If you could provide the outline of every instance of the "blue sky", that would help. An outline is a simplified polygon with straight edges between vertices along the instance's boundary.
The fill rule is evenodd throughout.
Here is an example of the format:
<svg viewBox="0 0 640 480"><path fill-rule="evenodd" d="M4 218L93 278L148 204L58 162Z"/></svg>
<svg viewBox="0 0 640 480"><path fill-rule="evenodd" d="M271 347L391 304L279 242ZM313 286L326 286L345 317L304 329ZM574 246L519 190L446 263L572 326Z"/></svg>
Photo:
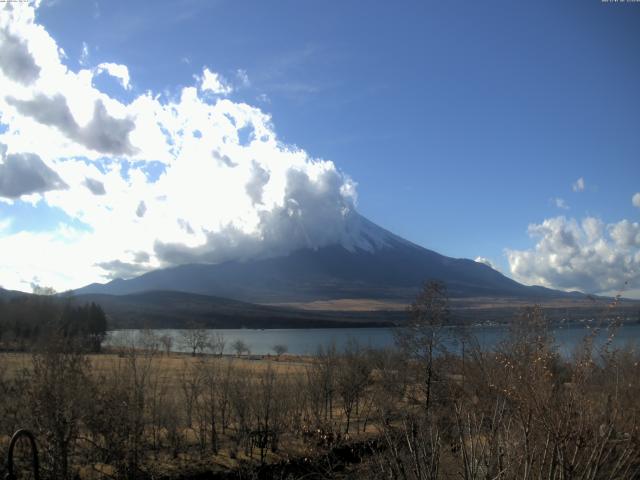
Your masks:
<svg viewBox="0 0 640 480"><path fill-rule="evenodd" d="M376 223L423 246L454 257L482 258L523 282L607 292L626 280L628 290L640 288L640 232L637 225L640 209L631 202L640 185L640 4L587 1L384 2L234 1L109 2L61 0L41 3L34 18L66 53L59 61L75 73L108 62L127 66L131 88L123 89L119 78L102 73L93 76L93 88L126 106L148 91L164 105L180 100L184 88L197 84L205 66L233 89L230 93L201 99L213 103L222 97L237 104L245 103L270 115L270 125L282 143L301 147L311 159L327 159L357 184L357 210ZM39 223L42 230L67 218L75 229L91 231L91 222L54 201L39 204L32 198L0 207L0 215L17 218L6 231L12 234ZM585 225L588 218L601 223L591 235ZM607 270L607 263L625 271L619 277ZM75 154L100 164L104 157ZM609 282L593 281L596 275L613 276ZM597 266L588 263L594 251L600 256ZM558 255L565 255L559 265L550 265ZM139 161L162 161L149 155ZM44 159L51 168L57 159ZM582 177L582 188L573 188Z"/></svg>

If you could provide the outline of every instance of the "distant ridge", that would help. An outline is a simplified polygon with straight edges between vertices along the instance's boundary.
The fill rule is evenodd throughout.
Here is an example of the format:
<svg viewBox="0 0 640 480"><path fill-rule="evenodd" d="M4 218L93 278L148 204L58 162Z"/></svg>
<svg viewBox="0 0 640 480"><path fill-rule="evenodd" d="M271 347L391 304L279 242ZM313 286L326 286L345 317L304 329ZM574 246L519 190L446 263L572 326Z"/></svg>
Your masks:
<svg viewBox="0 0 640 480"><path fill-rule="evenodd" d="M3 300L8 300L29 295L28 293L20 292L21 291L7 290L0 287L0 299Z"/></svg>
<svg viewBox="0 0 640 480"><path fill-rule="evenodd" d="M183 328L193 326L216 328L318 328L388 326L403 320L406 315L404 311L388 312L311 312L289 308L258 305L223 298L172 291L150 291L141 293L125 295L87 294L74 296L73 301L81 303L94 302L102 306L108 316L110 328Z"/></svg>

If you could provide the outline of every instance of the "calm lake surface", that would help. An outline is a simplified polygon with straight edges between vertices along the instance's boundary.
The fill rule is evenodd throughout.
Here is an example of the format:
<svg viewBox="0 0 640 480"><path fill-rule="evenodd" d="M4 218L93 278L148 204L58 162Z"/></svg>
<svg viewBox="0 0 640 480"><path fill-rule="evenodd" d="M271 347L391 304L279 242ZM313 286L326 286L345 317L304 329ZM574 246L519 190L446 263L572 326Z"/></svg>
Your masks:
<svg viewBox="0 0 640 480"><path fill-rule="evenodd" d="M330 328L328 329L267 329L263 330L245 329L213 329L208 331L214 334L221 334L226 342L225 353L232 353L231 344L239 338L248 345L252 354L258 355L273 354L273 346L278 344L286 346L290 354L312 354L317 352L319 346L328 347L335 343L338 350L343 349L349 341L356 340L361 346L378 348L391 347L394 343L393 330L386 328ZM554 335L560 352L568 356L592 330L582 326L570 326L553 329ZM468 329L483 347L489 348L495 346L509 332L505 326L475 326ZM618 327L612 344L619 347L630 346L636 349L640 348L640 323ZM105 344L113 346L122 345L141 345L142 330L114 330L109 333ZM182 343L182 330L165 329L167 330L151 330L156 336L169 335L173 338L172 350L176 352L185 352L189 350ZM596 344L603 344L609 336L606 328L601 328L596 338ZM446 341L450 350L460 350L460 343L452 338Z"/></svg>

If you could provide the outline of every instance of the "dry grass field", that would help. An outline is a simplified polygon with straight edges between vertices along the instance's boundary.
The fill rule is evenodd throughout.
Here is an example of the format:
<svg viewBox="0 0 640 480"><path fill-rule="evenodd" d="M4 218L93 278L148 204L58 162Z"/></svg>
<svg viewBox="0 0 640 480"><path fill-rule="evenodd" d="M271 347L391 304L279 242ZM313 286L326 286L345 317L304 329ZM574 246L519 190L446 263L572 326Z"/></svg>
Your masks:
<svg viewBox="0 0 640 480"><path fill-rule="evenodd" d="M588 297L577 297L575 298L539 299L536 303L550 320L557 322L578 322L590 319L607 320L615 315L625 321L635 322L640 321L640 302L635 300ZM516 318L521 310L531 304L531 299L500 297L468 297L449 299L453 321L471 324L489 322L507 323ZM308 302L277 304L281 306L316 312L344 312L364 314L368 312L390 312L394 314L400 314L408 309L410 303L400 300L384 300L361 298L334 300L323 300Z"/></svg>
<svg viewBox="0 0 640 480"><path fill-rule="evenodd" d="M193 356L187 353L172 353L168 354L154 354L153 359L153 366L170 378L176 378L185 368L196 367L204 362L213 362L221 365L230 365L235 369L252 374L260 373L270 368L278 374L303 374L306 368L313 363L313 357L309 357L285 354L279 358L274 355L268 355L250 358L227 355L221 357L210 355L203 355ZM0 352L0 368L6 378L10 378L25 370L29 370L33 367L32 354L23 352ZM96 372L104 372L110 370L116 365L124 362L124 357L119 353L106 351L100 354L87 354L87 358L91 363Z"/></svg>
<svg viewBox="0 0 640 480"><path fill-rule="evenodd" d="M289 355L256 357L197 355L128 350L82 355L86 362L83 384L61 394L66 398L55 399L50 393L37 410L47 410L53 416L57 408L72 410L75 402L90 416L93 407L107 417L116 433L107 428L96 437L90 424L92 419L80 420L74 443L74 471L84 479L119 477L125 474L128 453L123 452L120 468L114 462L96 461L102 456L89 453L100 438L104 443L101 450L112 448L107 444L117 439L128 449L140 447L135 466L154 476L177 476L192 472L230 470L247 463L272 463L314 454L334 444L342 434L345 414L336 391L330 405L316 405L316 421L306 412L309 389L304 388L318 370L316 358ZM42 359L29 353L4 353L0 354L0 382L6 391L13 391L11 384L22 385L41 375L33 371ZM25 427L38 431L40 422L33 419L28 409L13 412L16 422L0 431L0 452L7 448L10 433L17 428ZM363 425L363 417L352 414L349 441L373 435L373 424ZM28 390L22 398L2 398L0 410L12 411L12 401L28 404L36 400ZM66 381L62 372L58 372L46 389L56 391ZM265 429L277 432L277 442L270 432L261 444L260 432ZM145 399L139 410L129 403L139 396ZM216 439L212 441L212 424L216 422ZM46 434L39 434L38 441L48 442ZM137 436L137 446L131 447L132 438ZM111 405L100 406L101 400L107 400ZM118 410L117 403L128 406ZM142 430L136 435L138 421Z"/></svg>

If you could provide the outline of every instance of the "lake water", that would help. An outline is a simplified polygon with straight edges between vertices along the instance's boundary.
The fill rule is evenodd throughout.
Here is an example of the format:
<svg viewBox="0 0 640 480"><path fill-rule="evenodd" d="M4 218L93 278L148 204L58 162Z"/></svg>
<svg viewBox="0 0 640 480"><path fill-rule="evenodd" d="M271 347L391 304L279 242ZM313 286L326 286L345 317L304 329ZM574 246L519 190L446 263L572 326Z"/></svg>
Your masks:
<svg viewBox="0 0 640 480"><path fill-rule="evenodd" d="M252 354L258 355L273 354L274 345L285 345L289 353L302 355L316 353L319 346L328 347L335 343L337 350L343 349L350 340L356 340L361 346L368 347L381 348L393 346L394 338L392 330L387 328L332 328L328 329L267 329L263 330L243 329L213 329L208 332L222 335L226 342L225 353L232 353L231 344L238 339L244 341L249 347ZM559 349L565 355L570 354L591 330L582 326L571 326L554 329L554 336ZM467 329L483 347L492 347L505 337L508 330L503 326L478 326ZM613 341L614 346L622 347L630 345L637 349L640 348L640 324L629 324L618 328ZM141 344L142 330L116 330L108 333L106 345ZM172 351L183 352L190 350L182 343L182 330L152 330L155 335L170 335L173 339ZM596 338L596 343L602 344L609 337L606 328L602 328ZM460 350L460 343L451 339L447 341L449 350Z"/></svg>

